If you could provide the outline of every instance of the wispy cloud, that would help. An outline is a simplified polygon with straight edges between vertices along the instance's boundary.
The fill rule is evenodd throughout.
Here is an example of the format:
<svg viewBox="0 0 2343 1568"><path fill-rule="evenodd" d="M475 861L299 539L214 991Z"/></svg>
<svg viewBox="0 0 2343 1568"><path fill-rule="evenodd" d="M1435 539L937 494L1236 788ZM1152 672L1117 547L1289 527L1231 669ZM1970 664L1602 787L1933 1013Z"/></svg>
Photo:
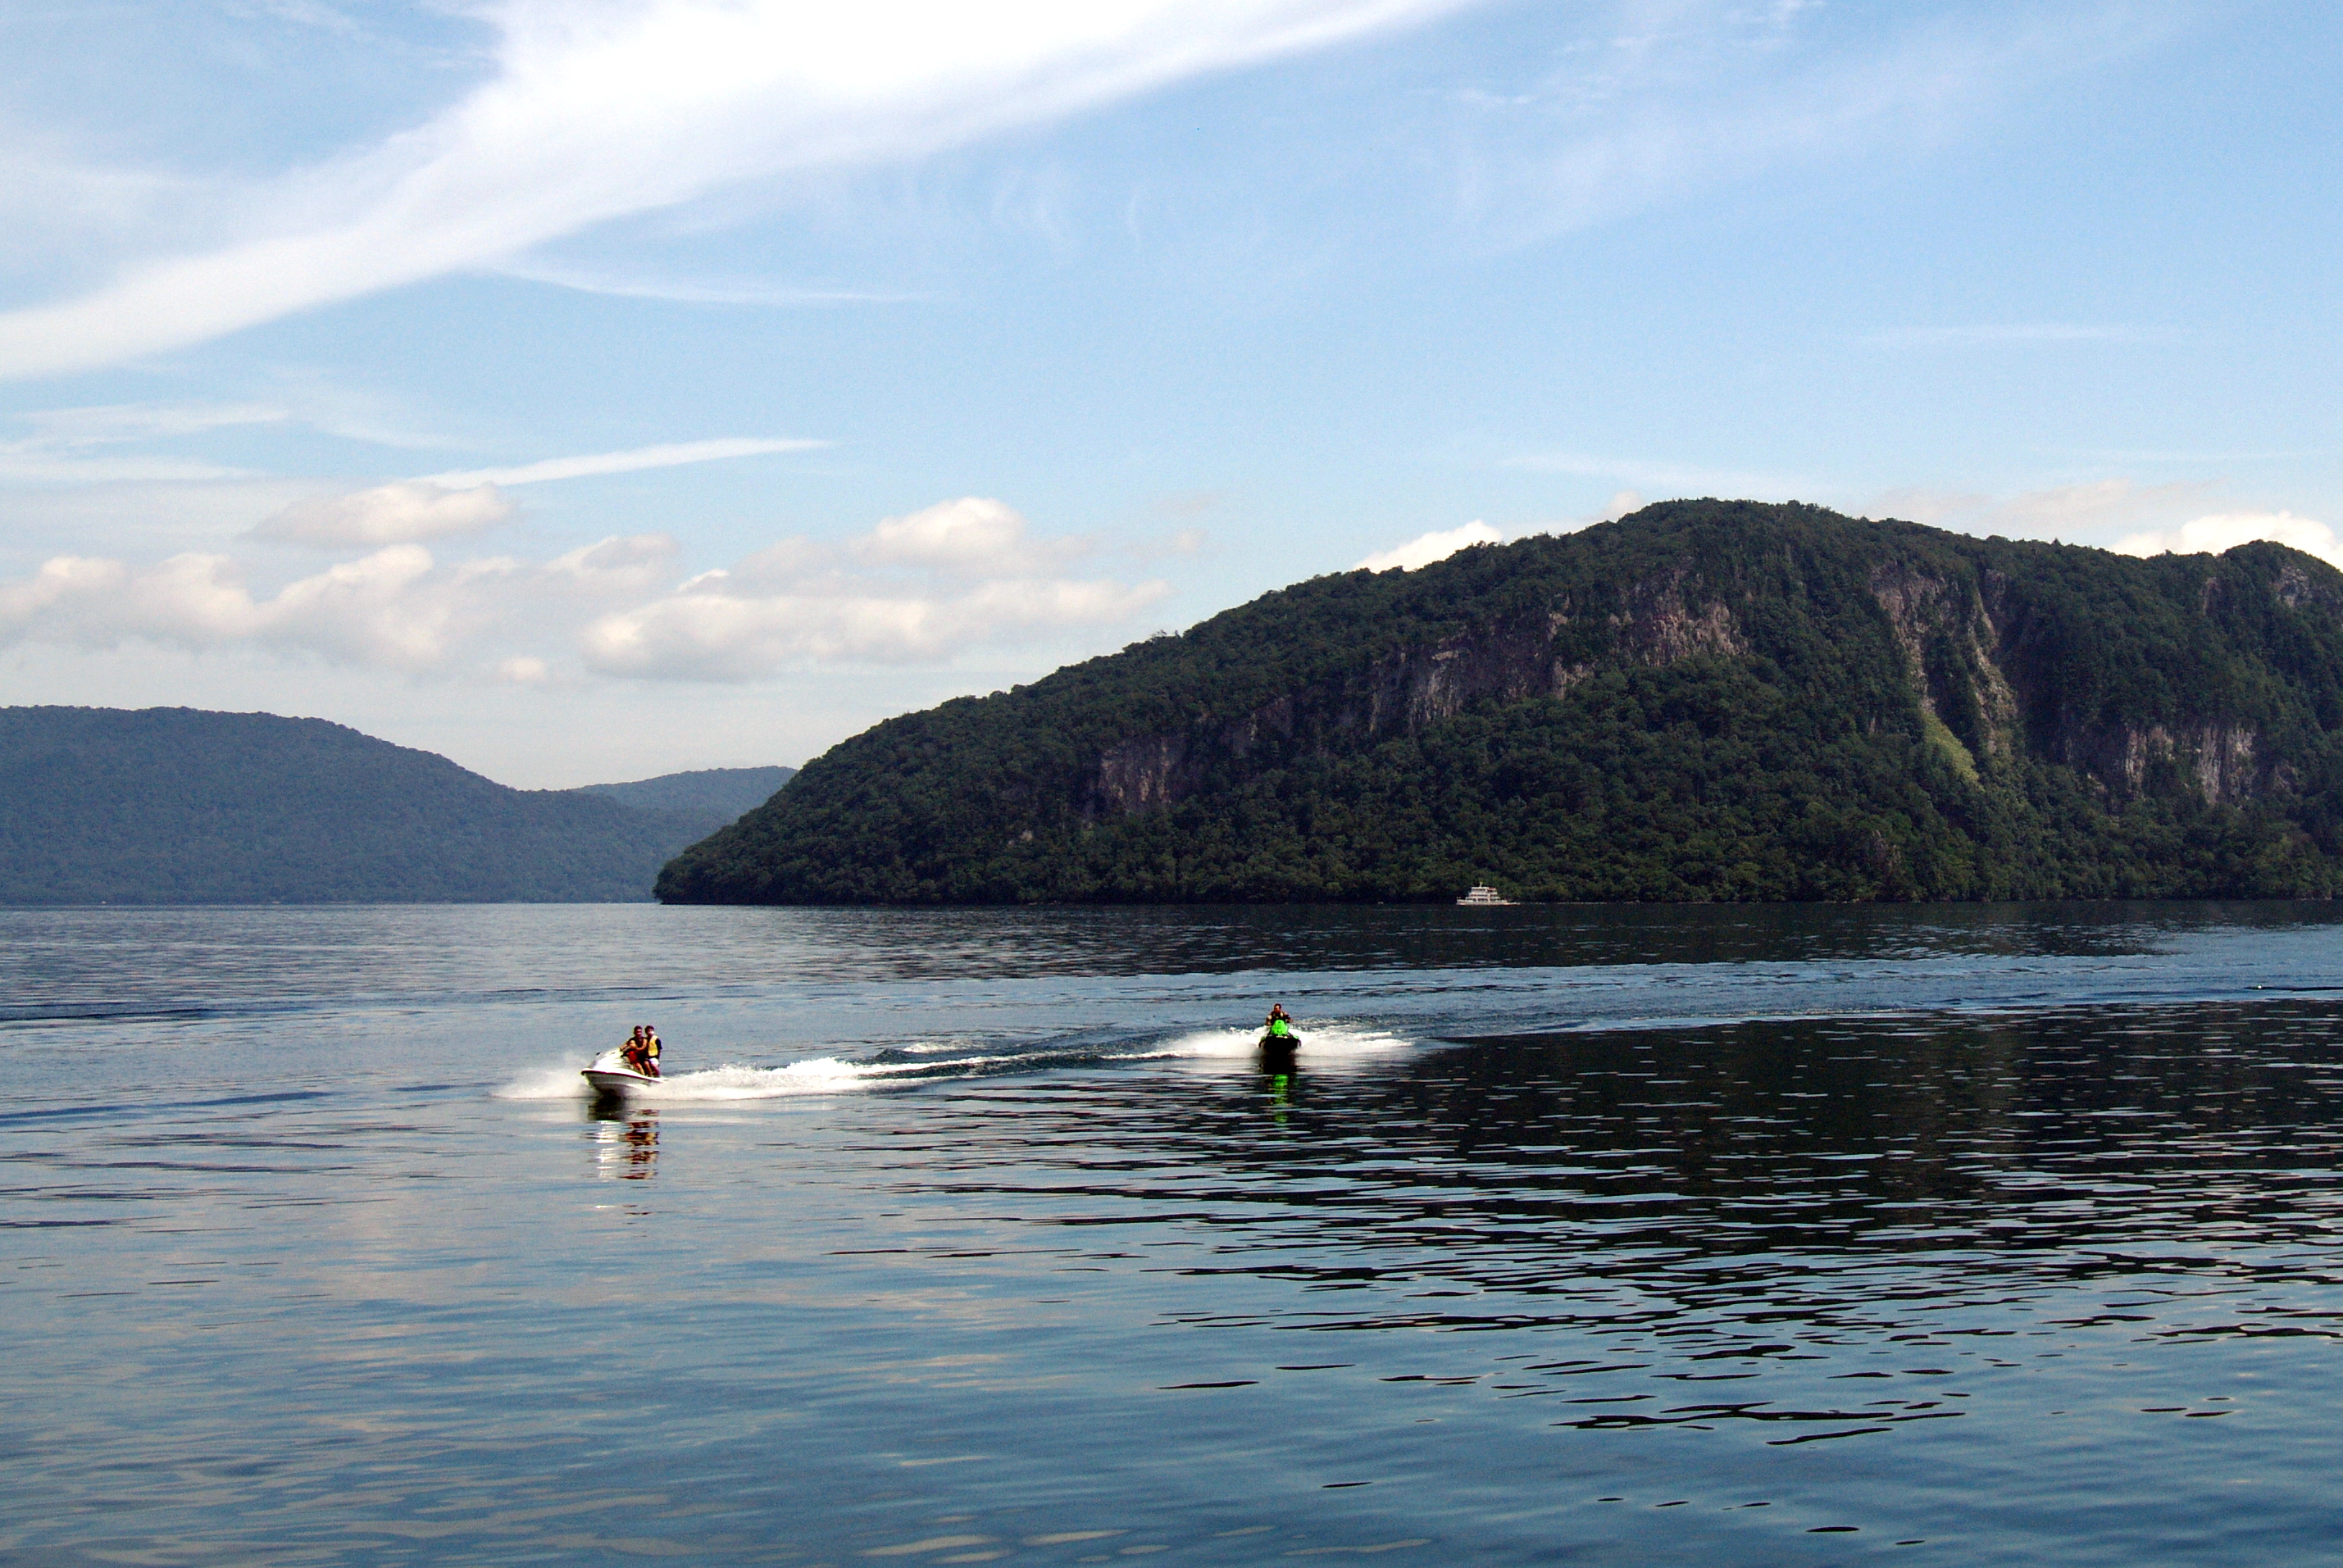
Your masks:
<svg viewBox="0 0 2343 1568"><path fill-rule="evenodd" d="M0 482L48 486L75 486L161 483L198 483L255 477L252 471L204 459L154 455L117 454L81 455L0 444Z"/></svg>
<svg viewBox="0 0 2343 1568"><path fill-rule="evenodd" d="M152 482L202 481L256 477L251 471L171 451L170 444L228 430L296 427L375 446L445 448L454 444L445 437L399 427L387 421L367 399L316 381L302 383L297 377L277 401L186 400L80 407L33 411L13 417L26 434L0 442L0 481L59 487Z"/></svg>
<svg viewBox="0 0 2343 1568"><path fill-rule="evenodd" d="M1827 163L1885 146L1936 146L2000 103L2159 35L2170 24L2150 9L2114 6L2017 9L2002 21L1949 17L1917 7L1879 11L1886 37L1842 44L1828 33L1835 12L1813 5L1750 6L1735 0L1673 0L1660 5L1621 4L1545 74L1454 95L1450 108L1461 157L1458 212L1497 244L1522 244L1579 229L1768 169Z"/></svg>
<svg viewBox="0 0 2343 1568"><path fill-rule="evenodd" d="M1867 335L1860 340L1872 346L1897 347L1956 347L2006 345L2137 342L2164 335L2129 327L2061 323L2032 323L1900 328Z"/></svg>
<svg viewBox="0 0 2343 1568"><path fill-rule="evenodd" d="M33 126L0 116L0 259L52 269L66 256L94 244L108 245L130 240L166 217L181 218L208 195L206 182L180 173L96 166Z"/></svg>
<svg viewBox="0 0 2343 1568"><path fill-rule="evenodd" d="M284 423L291 417L287 409L273 404L189 401L97 406L36 411L21 417L35 431L34 440L59 447L77 447L199 434L225 428Z"/></svg>
<svg viewBox="0 0 2343 1568"><path fill-rule="evenodd" d="M1816 492L1819 487L1791 477L1755 472L1561 451L1522 453L1503 460L1503 466L1520 469L1616 481L1640 491L1676 497L1713 495L1785 498L1797 494Z"/></svg>
<svg viewBox="0 0 2343 1568"><path fill-rule="evenodd" d="M232 15L268 16L297 25L347 35L361 31L354 18L334 6L307 0L231 0L225 8Z"/></svg>
<svg viewBox="0 0 2343 1568"><path fill-rule="evenodd" d="M2144 484L2119 477L2045 487L2005 496L1914 487L1882 492L1859 508L1864 515L1918 522L1979 535L1996 534L2078 542L2107 541L2118 531L2180 525L2190 515L2203 512L2218 487L2200 480Z"/></svg>
<svg viewBox="0 0 2343 1568"><path fill-rule="evenodd" d="M830 445L826 440L789 438L719 438L543 460L517 466L447 472L421 477L417 482L455 490L484 485L511 486L616 474L758 456L818 449Z"/></svg>
<svg viewBox="0 0 2343 1568"><path fill-rule="evenodd" d="M548 459L521 465L444 473L297 499L252 528L249 538L331 548L384 546L478 533L510 519L516 509L504 488L538 483L618 474L824 447L829 442L810 439L721 438Z"/></svg>
<svg viewBox="0 0 2343 1568"><path fill-rule="evenodd" d="M526 259L496 266L496 275L603 297L691 305L794 308L922 302L936 297L926 293L780 285L756 279L687 279L614 274L550 266Z"/></svg>
<svg viewBox="0 0 2343 1568"><path fill-rule="evenodd" d="M2048 455L2096 463L2218 465L2288 461L2318 455L2315 447L2281 450L2169 448L2036 448Z"/></svg>
<svg viewBox="0 0 2343 1568"><path fill-rule="evenodd" d="M869 0L845 6L799 0L506 0L488 13L503 29L496 77L437 117L356 155L287 178L252 232L213 250L131 265L115 283L76 298L0 316L0 375L24 377L73 371L196 343L297 312L458 270L494 266L595 224L670 206L746 182L913 158L1010 129L1060 118L1195 76L1322 47L1453 10L1463 0L1101 0L970 5L956 0Z"/></svg>
<svg viewBox="0 0 2343 1568"><path fill-rule="evenodd" d="M291 417L284 407L261 404L189 401L86 407L39 411L18 417L30 434L0 443L0 482L46 485L203 481L241 477L244 471L208 460L162 453L126 451L122 448L236 427L282 424Z"/></svg>

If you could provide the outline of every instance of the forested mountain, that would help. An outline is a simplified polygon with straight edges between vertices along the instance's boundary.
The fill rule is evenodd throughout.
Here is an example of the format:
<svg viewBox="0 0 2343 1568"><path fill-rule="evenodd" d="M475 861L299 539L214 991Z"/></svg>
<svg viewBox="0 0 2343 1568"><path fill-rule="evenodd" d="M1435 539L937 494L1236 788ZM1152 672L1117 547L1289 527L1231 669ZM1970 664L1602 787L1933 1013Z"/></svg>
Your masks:
<svg viewBox="0 0 2343 1568"><path fill-rule="evenodd" d="M784 793L675 859L658 881L666 901L821 902L1448 900L1478 880L1524 900L1867 900L2335 894L2343 869L2343 574L2311 557L2266 542L2212 556L2133 558L2084 548L1972 537L1796 505L1667 503L1582 532L1470 549L1418 571L1330 575L1009 692L956 701L877 725L809 764Z"/></svg>
<svg viewBox="0 0 2343 1568"><path fill-rule="evenodd" d="M134 711L53 707L0 709L0 904L396 901L618 901L645 900L662 860L738 814L719 805L646 810L588 790L524 792L498 784L433 753L400 747L323 720L167 709ZM613 788L641 790L668 781Z"/></svg>
<svg viewBox="0 0 2343 1568"><path fill-rule="evenodd" d="M596 793L641 809L719 812L727 822L769 799L797 771L793 768L769 767L699 769L672 773L634 782L582 786L581 791Z"/></svg>

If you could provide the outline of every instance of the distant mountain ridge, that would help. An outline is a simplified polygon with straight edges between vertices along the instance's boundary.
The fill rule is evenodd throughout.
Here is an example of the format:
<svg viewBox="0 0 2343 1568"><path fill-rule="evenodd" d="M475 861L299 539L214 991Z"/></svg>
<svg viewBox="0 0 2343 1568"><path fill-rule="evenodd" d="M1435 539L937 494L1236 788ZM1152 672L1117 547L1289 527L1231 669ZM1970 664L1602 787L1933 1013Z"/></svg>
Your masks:
<svg viewBox="0 0 2343 1568"><path fill-rule="evenodd" d="M727 822L769 799L798 770L786 767L764 767L699 769L672 773L634 782L582 786L579 790L598 794L639 809L722 812Z"/></svg>
<svg viewBox="0 0 2343 1568"><path fill-rule="evenodd" d="M2336 895L2343 887L2343 572L2276 543L2153 558L1843 517L1813 507L1715 501L1668 503L1574 533L1470 548L1419 570L1325 576L1021 688L887 720L809 763L786 791L677 858L658 881L667 901L823 903L1447 900L1481 882L1523 900L1797 900Z"/></svg>
<svg viewBox="0 0 2343 1568"><path fill-rule="evenodd" d="M391 901L641 901L662 860L738 815L729 803L754 786L746 777L709 781L695 774L574 790L514 790L435 754L396 745L321 719L170 709L0 708L0 904ZM627 803L626 795L701 802L668 809ZM777 769L725 769L724 776L766 775Z"/></svg>

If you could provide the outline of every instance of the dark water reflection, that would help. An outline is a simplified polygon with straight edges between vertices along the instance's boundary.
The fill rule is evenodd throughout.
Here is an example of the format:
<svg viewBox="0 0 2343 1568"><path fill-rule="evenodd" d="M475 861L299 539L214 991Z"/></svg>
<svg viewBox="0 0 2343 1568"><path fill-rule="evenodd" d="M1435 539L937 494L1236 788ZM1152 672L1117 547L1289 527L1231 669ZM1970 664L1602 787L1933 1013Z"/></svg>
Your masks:
<svg viewBox="0 0 2343 1568"><path fill-rule="evenodd" d="M840 984L1068 977L1828 963L1955 958L2071 959L2154 952L2191 935L2324 932L2335 917L2323 904L2163 904L1856 906L1553 906L1468 910L1421 906L897 910L656 910L639 906L369 906L278 909L0 910L0 1020L277 1012L319 1001L542 1000L745 991L811 972Z"/></svg>
<svg viewBox="0 0 2343 1568"><path fill-rule="evenodd" d="M2210 1315L2140 1317L2178 1335L2328 1332L2337 1315L2236 1300L2254 1282L2330 1285L2343 1198L2335 1182L2343 1091L2343 1033L2335 1007L2273 1004L2030 1018L1984 1027L1950 1023L1755 1024L1725 1030L1489 1040L1420 1058L1383 1079L1227 1086L1201 1103L1118 1105L1114 1140L1004 1151L1010 1180L974 1180L941 1142L929 1190L1029 1202L1130 1201L1138 1168L1168 1184L1145 1196L1185 1201L1223 1260L1189 1271L1263 1273L1319 1292L1392 1281L1454 1288L1415 1295L1444 1304L1371 1318L1297 1298L1282 1321L1312 1328L1670 1328L1669 1359L1762 1358L1915 1324L2014 1291L2069 1290L2103 1277L2198 1302ZM1056 1135L1048 1108L1016 1099L1011 1106L1027 1138ZM1613 1287L1632 1287L1642 1305L1623 1320Z"/></svg>
<svg viewBox="0 0 2343 1568"><path fill-rule="evenodd" d="M204 1004L213 987L286 1007L66 1020L59 995L99 996L96 952L130 941L93 913L40 936L14 1043L35 1042L52 1081L0 1113L0 1285L15 1350L0 1365L0 1560L33 1562L422 1562L1247 1563L1365 1555L1423 1563L1827 1563L1880 1555L1957 1563L2324 1563L2343 1495L2343 970L2327 910L1650 912L1551 911L1474 934L1423 911L1311 911L1308 944L1225 911L914 920L643 923L643 911L518 913L492 951L478 928L397 911L230 912L168 926L178 968L124 983ZM709 1060L720 1030L778 1043L702 1096L633 1105L516 1096L561 1040L574 1065L654 994L680 1069ZM1295 1000L1306 1041L1288 1071L1251 1049L1259 984ZM1633 967L1669 969L1636 1028L1605 1027L1583 995ZM1057 1050L1071 1010L1112 1027L1121 1055ZM859 1076L928 1059L935 1077Z"/></svg>

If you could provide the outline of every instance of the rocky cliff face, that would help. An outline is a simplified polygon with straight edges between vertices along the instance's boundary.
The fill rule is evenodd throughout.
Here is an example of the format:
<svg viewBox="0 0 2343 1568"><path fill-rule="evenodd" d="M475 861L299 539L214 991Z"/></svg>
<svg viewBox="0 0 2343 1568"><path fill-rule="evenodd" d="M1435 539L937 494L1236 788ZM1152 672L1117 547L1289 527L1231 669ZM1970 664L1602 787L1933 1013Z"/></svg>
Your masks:
<svg viewBox="0 0 2343 1568"><path fill-rule="evenodd" d="M1237 718L1121 740L1099 754L1082 807L1086 820L1113 819L1176 804L1257 759L1265 764L1428 729L1451 719L1473 701L1563 696L1604 667L1661 667L1697 656L1745 658L1755 651L1725 596L1713 591L1690 564L1636 579L1619 594L1616 607L1586 613L1564 598L1545 615L1499 622L1379 660L1361 675L1288 692ZM2096 722L2067 709L2056 663L2026 655L2030 624L2022 585L2006 572L1946 573L1896 558L1878 564L1866 585L1899 658L1925 732L1971 779L2006 767L2028 749L2075 769L2117 803L2143 794L2162 769L2209 803L2236 803L2296 789L2298 770L2266 759L2256 726L2237 714L2216 714L2139 724ZM2278 573L2272 593L2288 611L2343 620L2343 593L2290 563ZM2209 575L2200 594L2200 613L2210 614L2224 590Z"/></svg>
<svg viewBox="0 0 2343 1568"><path fill-rule="evenodd" d="M1289 692L1236 719L1120 741L1100 754L1083 807L1087 820L1126 816L1177 803L1253 760L1288 759L1297 749L1325 755L1342 748L1427 729L1453 719L1472 702L1563 696L1598 669L1612 665L1663 666L1698 655L1745 657L1750 650L1725 603L1708 596L1694 570L1681 566L1628 585L1616 609L1574 613L1566 597L1546 614L1504 621L1378 660L1361 675ZM1591 658L1580 651L1590 639L1603 650Z"/></svg>
<svg viewBox="0 0 2343 1568"><path fill-rule="evenodd" d="M2026 750L2075 769L2117 804L2149 792L2160 770L2210 804L2231 804L2292 791L2299 783L2298 769L2266 756L2260 731L2248 718L2235 712L2177 713L2147 721L2112 720L2076 710L2066 699L2066 675L2056 659L2032 656L2030 616L2021 585L2005 573L1986 571L1973 584L1890 562L1874 573L1871 587L1903 655L1915 699L1928 719L1943 723L1988 770ZM2278 572L2272 594L2288 611L2333 621L2343 616L2343 597L2291 564ZM2208 565L2197 598L2199 617L2210 617L2227 591ZM2194 704L2207 694L2183 693Z"/></svg>
<svg viewBox="0 0 2343 1568"><path fill-rule="evenodd" d="M2273 582L2273 596L2288 610L2324 615L2329 622L2343 620L2343 587L2331 578L2316 580L2298 560L2286 560L2279 565ZM2220 585L2209 578L2206 586L2208 596Z"/></svg>
<svg viewBox="0 0 2343 1568"><path fill-rule="evenodd" d="M2015 755L2020 701L1997 659L2002 636L1977 583L1927 572L1903 561L1889 561L1874 569L1868 588L1886 620L1913 695L1934 737L1940 731L1969 770L2006 763Z"/></svg>

